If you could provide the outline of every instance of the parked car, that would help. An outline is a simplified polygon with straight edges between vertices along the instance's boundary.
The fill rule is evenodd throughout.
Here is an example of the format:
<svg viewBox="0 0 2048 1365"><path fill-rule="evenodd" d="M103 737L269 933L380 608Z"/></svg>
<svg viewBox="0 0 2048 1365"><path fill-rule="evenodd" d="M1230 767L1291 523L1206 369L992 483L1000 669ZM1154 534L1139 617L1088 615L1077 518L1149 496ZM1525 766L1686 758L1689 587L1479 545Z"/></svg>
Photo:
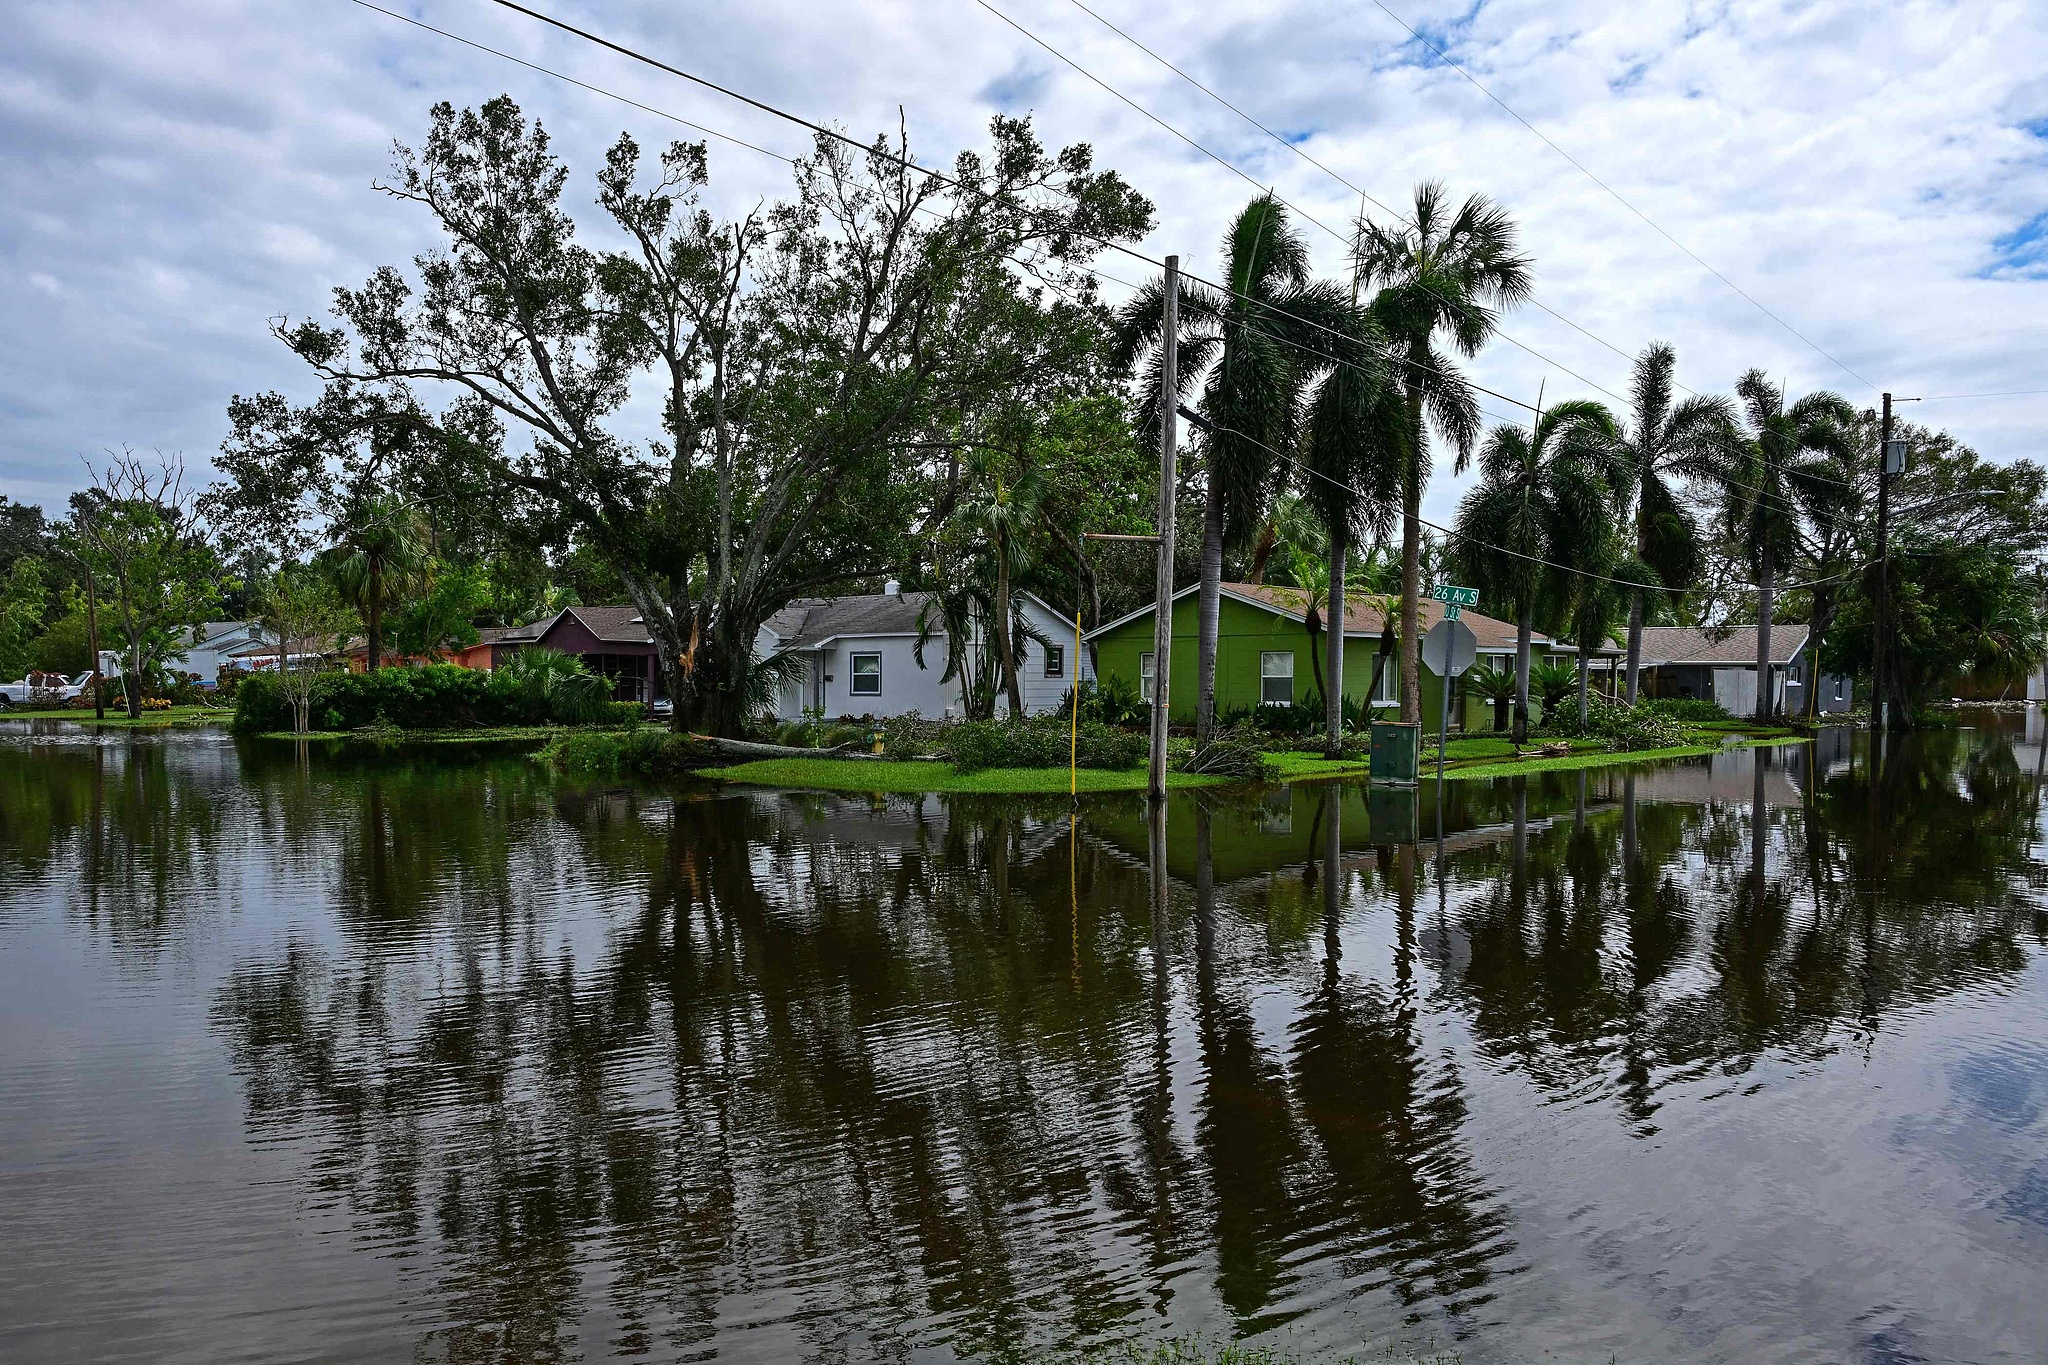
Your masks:
<svg viewBox="0 0 2048 1365"><path fill-rule="evenodd" d="M38 705L60 705L82 694L94 676L90 670L70 679L57 675L34 675L12 683L0 684L0 709L34 703Z"/></svg>

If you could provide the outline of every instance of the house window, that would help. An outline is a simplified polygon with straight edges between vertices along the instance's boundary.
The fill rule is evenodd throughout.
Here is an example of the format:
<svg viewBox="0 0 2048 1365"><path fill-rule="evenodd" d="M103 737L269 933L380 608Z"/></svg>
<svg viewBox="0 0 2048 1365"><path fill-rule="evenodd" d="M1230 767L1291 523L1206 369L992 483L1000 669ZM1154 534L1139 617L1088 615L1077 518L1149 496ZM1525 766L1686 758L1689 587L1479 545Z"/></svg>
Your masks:
<svg viewBox="0 0 2048 1365"><path fill-rule="evenodd" d="M1294 700L1294 655L1292 651L1266 651L1261 653L1261 702L1267 705L1291 705Z"/></svg>
<svg viewBox="0 0 2048 1365"><path fill-rule="evenodd" d="M1150 703L1154 700L1156 680L1156 660L1154 652L1142 652L1140 656L1140 696L1143 701Z"/></svg>
<svg viewBox="0 0 2048 1365"><path fill-rule="evenodd" d="M1840 701L1844 700L1846 696L1846 681L1838 677L1835 683L1835 700Z"/></svg>
<svg viewBox="0 0 2048 1365"><path fill-rule="evenodd" d="M1064 676L1064 646L1047 646L1043 675L1051 679Z"/></svg>
<svg viewBox="0 0 2048 1365"><path fill-rule="evenodd" d="M850 690L852 695L876 696L881 694L881 655L877 653L855 653L850 656L851 669Z"/></svg>
<svg viewBox="0 0 2048 1365"><path fill-rule="evenodd" d="M1386 667L1380 672L1377 685L1371 703L1374 707L1398 705L1398 693L1399 664L1397 656L1388 658ZM1374 666L1378 666L1376 660Z"/></svg>

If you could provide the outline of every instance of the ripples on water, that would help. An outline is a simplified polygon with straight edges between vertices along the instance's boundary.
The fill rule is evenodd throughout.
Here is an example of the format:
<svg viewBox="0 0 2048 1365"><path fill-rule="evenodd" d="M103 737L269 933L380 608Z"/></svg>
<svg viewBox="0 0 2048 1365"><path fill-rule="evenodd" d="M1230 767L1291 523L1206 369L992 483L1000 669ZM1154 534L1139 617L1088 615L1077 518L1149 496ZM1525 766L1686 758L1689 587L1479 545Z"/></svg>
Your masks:
<svg viewBox="0 0 2048 1365"><path fill-rule="evenodd" d="M2039 736L1987 730L1926 737L1874 767L1843 731L1814 746L1448 789L1439 862L1435 800L1332 786L1175 800L1159 845L1138 802L985 802L557 784L526 759L311 759L206 735L0 738L0 1359L846 1359L1083 1352L1119 1341L1253 1334L1296 1357L1455 1347L1469 1360L2039 1360L2048 1337L2048 997L2044 997Z"/></svg>

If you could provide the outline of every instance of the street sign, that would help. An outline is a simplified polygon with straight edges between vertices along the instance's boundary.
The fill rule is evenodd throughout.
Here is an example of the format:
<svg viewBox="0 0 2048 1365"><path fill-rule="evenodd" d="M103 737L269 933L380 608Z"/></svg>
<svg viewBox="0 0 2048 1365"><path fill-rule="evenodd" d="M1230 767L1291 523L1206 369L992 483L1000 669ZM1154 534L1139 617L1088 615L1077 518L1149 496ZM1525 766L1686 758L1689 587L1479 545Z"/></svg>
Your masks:
<svg viewBox="0 0 2048 1365"><path fill-rule="evenodd" d="M1432 587L1430 595L1433 600L1461 607L1477 606L1479 599L1479 591L1475 588L1444 584L1440 584Z"/></svg>
<svg viewBox="0 0 2048 1365"><path fill-rule="evenodd" d="M1421 648L1422 661L1439 676L1454 677L1469 669L1476 660L1476 637L1471 629L1457 619L1446 619L1430 629L1425 635Z"/></svg>

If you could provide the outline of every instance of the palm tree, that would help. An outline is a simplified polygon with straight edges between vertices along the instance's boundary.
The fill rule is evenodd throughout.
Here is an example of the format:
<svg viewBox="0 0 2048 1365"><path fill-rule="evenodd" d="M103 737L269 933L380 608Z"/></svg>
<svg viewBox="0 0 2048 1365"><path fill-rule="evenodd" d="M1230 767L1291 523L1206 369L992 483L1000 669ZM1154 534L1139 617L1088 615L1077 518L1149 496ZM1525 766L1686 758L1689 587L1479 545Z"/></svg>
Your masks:
<svg viewBox="0 0 2048 1365"><path fill-rule="evenodd" d="M1012 628L1011 582L1030 568L1031 533L1037 525L1046 482L1036 467L1028 467L1014 480L1008 480L1000 470L984 470L987 479L980 494L964 504L960 516L969 533L980 539L993 566L994 588L990 619L1002 686L1009 700L1012 717L1021 718L1024 714Z"/></svg>
<svg viewBox="0 0 2048 1365"><path fill-rule="evenodd" d="M340 526L331 562L336 585L343 597L361 613L365 623L368 671L373 673L381 666L384 609L424 590L431 581L431 527L418 508L393 494L370 494L356 503Z"/></svg>
<svg viewBox="0 0 2048 1365"><path fill-rule="evenodd" d="M1856 414L1847 402L1833 392L1816 392L1787 407L1783 388L1771 383L1762 370L1751 369L1737 382L1737 393L1748 426L1747 439L1723 453L1719 478L1724 491L1722 507L1723 528L1745 553L1757 586L1757 695L1755 719L1768 722L1773 710L1770 642L1778 568L1797 554L1801 516L1823 512L1839 494L1839 481L1831 471L1851 459L1849 430Z"/></svg>
<svg viewBox="0 0 2048 1365"><path fill-rule="evenodd" d="M1328 368L1308 405L1300 462L1302 495L1317 511L1328 539L1327 597L1329 682L1324 691L1326 757L1342 757L1345 602L1350 546L1363 534L1382 541L1392 526L1392 508L1399 489L1409 440L1406 406L1401 389L1390 380L1384 361L1388 341L1369 314L1352 306L1342 333L1325 334L1320 338Z"/></svg>
<svg viewBox="0 0 2048 1365"><path fill-rule="evenodd" d="M1461 500L1457 521L1460 566L1491 600L1503 602L1515 612L1517 631L1514 743L1519 746L1527 737L1531 638L1538 605L1567 603L1572 590L1569 568L1610 545L1613 534L1613 492L1621 477L1616 455L1617 428L1611 413L1598 402L1577 399L1540 412L1531 429L1502 424L1489 434L1479 454L1481 482Z"/></svg>
<svg viewBox="0 0 2048 1365"><path fill-rule="evenodd" d="M1475 356L1497 330L1497 309L1515 306L1532 294L1533 283L1528 260L1515 252L1515 228L1506 213L1482 196L1470 196L1453 213L1443 184L1432 181L1416 186L1411 226L1385 227L1360 220L1354 252L1355 278L1379 289L1369 307L1393 344L1406 404L1409 439L1402 472L1401 715L1405 721L1420 721L1419 621L1421 582L1421 497L1431 466L1425 417L1465 460L1480 436L1480 415L1471 388L1436 342L1441 335L1464 357Z"/></svg>
<svg viewBox="0 0 2048 1365"><path fill-rule="evenodd" d="M1353 311L1340 288L1310 279L1308 247L1279 202L1268 194L1253 200L1234 220L1223 242L1226 288L1219 290L1182 278L1178 303L1180 335L1175 338L1178 394L1161 393L1163 283L1155 281L1140 289L1118 314L1114 358L1124 367L1149 359L1139 424L1156 423L1163 403L1178 403L1199 384L1206 483L1200 575L1197 660L1197 744L1207 744L1215 729L1215 669L1223 558L1226 544L1243 544L1258 529L1275 482L1275 452L1294 450L1302 423L1302 388L1329 363L1315 359L1332 338L1353 330Z"/></svg>
<svg viewBox="0 0 2048 1365"><path fill-rule="evenodd" d="M1631 385L1631 416L1620 441L1629 481L1625 491L1636 563L1621 577L1636 582L1655 581L1675 591L1694 579L1700 563L1698 525L1679 497L1675 480L1709 478L1735 437L1733 406L1721 396L1696 396L1674 403L1675 351L1667 343L1653 343L1634 363ZM1625 700L1633 706L1638 693L1645 592L1637 588L1629 591Z"/></svg>

